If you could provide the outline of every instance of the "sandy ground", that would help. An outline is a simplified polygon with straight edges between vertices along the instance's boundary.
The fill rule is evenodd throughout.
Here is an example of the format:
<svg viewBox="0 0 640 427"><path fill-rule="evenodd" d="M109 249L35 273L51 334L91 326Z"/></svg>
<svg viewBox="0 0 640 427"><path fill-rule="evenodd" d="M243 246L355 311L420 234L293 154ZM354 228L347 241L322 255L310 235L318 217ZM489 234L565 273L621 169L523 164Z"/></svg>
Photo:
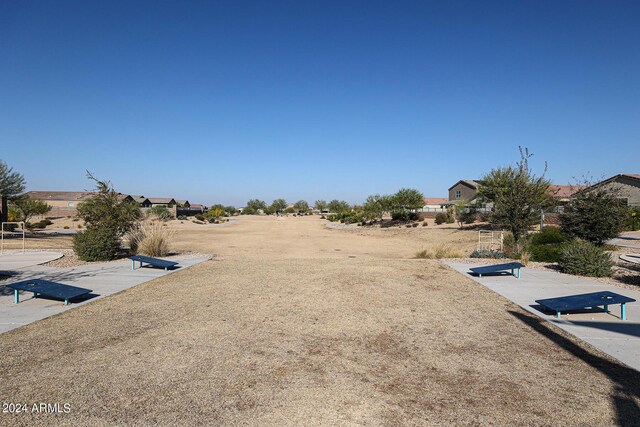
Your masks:
<svg viewBox="0 0 640 427"><path fill-rule="evenodd" d="M408 230L329 230L319 218L244 217L228 227L186 227L176 230L176 249L216 254L215 259L0 336L3 367L0 376L0 394L2 402L70 404L70 414L0 414L0 425L474 425L638 425L640 421L640 374L520 309L514 304L436 261L412 259L418 249L444 241L474 247L476 233L424 228Z"/></svg>

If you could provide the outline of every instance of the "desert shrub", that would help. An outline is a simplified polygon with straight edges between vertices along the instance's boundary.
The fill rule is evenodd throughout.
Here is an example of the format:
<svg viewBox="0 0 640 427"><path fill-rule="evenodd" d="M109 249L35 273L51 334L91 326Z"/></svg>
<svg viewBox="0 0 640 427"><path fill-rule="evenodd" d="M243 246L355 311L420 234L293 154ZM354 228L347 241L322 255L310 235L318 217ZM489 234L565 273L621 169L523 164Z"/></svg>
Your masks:
<svg viewBox="0 0 640 427"><path fill-rule="evenodd" d="M53 222L47 219L46 219L33 223L26 223L26 227L30 229L38 228L43 229L41 228L45 228L49 225L53 224Z"/></svg>
<svg viewBox="0 0 640 427"><path fill-rule="evenodd" d="M539 262L559 262L560 258L560 254L562 249L561 245L555 244L542 244L538 245L532 244L527 247L527 250L530 254L532 260Z"/></svg>
<svg viewBox="0 0 640 427"><path fill-rule="evenodd" d="M199 221L204 222L206 218L205 217L203 214L196 214L194 217Z"/></svg>
<svg viewBox="0 0 640 427"><path fill-rule="evenodd" d="M435 217L435 223L438 225L445 223L447 220L447 216L445 213L439 212L441 213L437 213Z"/></svg>
<svg viewBox="0 0 640 427"><path fill-rule="evenodd" d="M169 244L172 234L162 223L153 221L143 221L138 226L131 230L128 236L129 245L133 253L138 253L154 257L167 255L169 251Z"/></svg>
<svg viewBox="0 0 640 427"><path fill-rule="evenodd" d="M530 241L530 235L526 235L520 238L520 239L517 243L511 233L507 233L504 238L503 243L503 251L508 258L517 259L521 259L522 253L526 251Z"/></svg>
<svg viewBox="0 0 640 427"><path fill-rule="evenodd" d="M64 229L70 229L70 227L65 225L63 228Z"/></svg>
<svg viewBox="0 0 640 427"><path fill-rule="evenodd" d="M425 219L422 224L423 228L424 227L428 226L428 223L426 219Z"/></svg>
<svg viewBox="0 0 640 427"><path fill-rule="evenodd" d="M188 219L186 215L180 215L176 218L179 220L183 221Z"/></svg>
<svg viewBox="0 0 640 427"><path fill-rule="evenodd" d="M560 216L561 229L570 237L582 239L601 246L607 240L615 237L623 230L629 214L628 207L621 203L615 192L603 188L590 191L578 192L564 208L563 212Z"/></svg>
<svg viewBox="0 0 640 427"><path fill-rule="evenodd" d="M120 240L116 232L112 229L105 227L93 227L83 231L79 232L73 236L73 249L80 259L86 261L104 261L113 259L118 252L120 245Z"/></svg>
<svg viewBox="0 0 640 427"><path fill-rule="evenodd" d="M470 255L471 258L485 258L498 259L507 258L504 252L494 249L488 249L477 249L473 251Z"/></svg>
<svg viewBox="0 0 640 427"><path fill-rule="evenodd" d="M568 241L566 236L559 228L547 226L543 228L540 232L531 235L527 243L526 248L530 255L533 261L544 262L558 262L560 257L562 243Z"/></svg>
<svg viewBox="0 0 640 427"><path fill-rule="evenodd" d="M150 208L148 212L148 216L153 216L160 220L164 221L169 220L172 216L170 211L166 206L162 206L160 205L158 206L154 206Z"/></svg>
<svg viewBox="0 0 640 427"><path fill-rule="evenodd" d="M546 226L540 232L536 233L531 236L531 244L535 245L556 244L563 243L567 241L567 237L560 229L556 227Z"/></svg>
<svg viewBox="0 0 640 427"><path fill-rule="evenodd" d="M461 256L459 252L452 248L448 245L444 244L438 244L427 249L424 249L416 253L416 258L425 259L431 259L454 258L460 258Z"/></svg>
<svg viewBox="0 0 640 427"><path fill-rule="evenodd" d="M415 221L419 219L419 217L418 213L412 211L404 210L396 210L398 211L393 211L391 214L392 220L403 221Z"/></svg>
<svg viewBox="0 0 640 427"><path fill-rule="evenodd" d="M564 245L561 251L559 259L559 264L562 271L566 273L571 274L594 277L610 277L613 273L612 267L613 263L609 254L600 247L586 241L579 240L575 240Z"/></svg>
<svg viewBox="0 0 640 427"><path fill-rule="evenodd" d="M16 230L18 228L18 224L4 224L4 231L12 232Z"/></svg>

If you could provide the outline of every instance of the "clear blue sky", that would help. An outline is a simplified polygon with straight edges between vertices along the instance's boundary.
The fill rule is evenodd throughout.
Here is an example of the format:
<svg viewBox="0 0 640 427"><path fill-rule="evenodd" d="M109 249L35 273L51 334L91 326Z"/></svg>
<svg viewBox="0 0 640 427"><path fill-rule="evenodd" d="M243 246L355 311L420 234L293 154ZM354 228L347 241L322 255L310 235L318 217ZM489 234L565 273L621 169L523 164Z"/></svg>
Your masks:
<svg viewBox="0 0 640 427"><path fill-rule="evenodd" d="M430 197L446 196L448 187L460 179L477 178L494 167L518 160L517 145L528 146L535 154L533 165L539 170L546 159L549 179L562 184L589 173L596 178L622 173L640 173L640 1L437 1L335 1L22 1L0 0L0 157L26 176L29 190L79 190L90 188L84 169L111 180L119 191L149 196L170 196L198 202L243 205L248 198L299 200L340 198L356 203L372 193L391 193L401 187L416 187Z"/></svg>

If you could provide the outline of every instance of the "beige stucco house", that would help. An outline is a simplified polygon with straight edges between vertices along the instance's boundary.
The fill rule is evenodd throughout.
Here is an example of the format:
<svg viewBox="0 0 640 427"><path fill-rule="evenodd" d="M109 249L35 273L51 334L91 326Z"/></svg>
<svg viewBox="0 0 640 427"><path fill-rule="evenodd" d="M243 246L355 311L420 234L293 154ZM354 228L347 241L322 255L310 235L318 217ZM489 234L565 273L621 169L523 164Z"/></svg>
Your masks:
<svg viewBox="0 0 640 427"><path fill-rule="evenodd" d="M599 182L591 186L585 188L580 191L588 191L601 188L613 191L619 199L623 201L627 206L640 207L640 174L619 174Z"/></svg>

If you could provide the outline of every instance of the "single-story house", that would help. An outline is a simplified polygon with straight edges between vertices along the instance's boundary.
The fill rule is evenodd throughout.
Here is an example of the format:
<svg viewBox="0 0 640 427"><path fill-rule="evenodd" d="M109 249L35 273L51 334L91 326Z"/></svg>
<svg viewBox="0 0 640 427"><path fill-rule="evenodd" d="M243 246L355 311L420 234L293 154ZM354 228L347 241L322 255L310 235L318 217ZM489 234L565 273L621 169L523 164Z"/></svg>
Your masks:
<svg viewBox="0 0 640 427"><path fill-rule="evenodd" d="M69 191L31 191L25 194L32 199L42 201L48 204L52 208L46 215L46 217L54 217L77 216L77 206L84 201L92 197L95 193L83 191L79 192Z"/></svg>
<svg viewBox="0 0 640 427"><path fill-rule="evenodd" d="M585 187L576 185L566 185L552 184L549 186L548 193L560 204L566 204L570 199L573 195Z"/></svg>
<svg viewBox="0 0 640 427"><path fill-rule="evenodd" d="M177 200L176 202L178 207L181 208L189 208L191 205L189 201L187 200Z"/></svg>
<svg viewBox="0 0 640 427"><path fill-rule="evenodd" d="M151 207L158 206L163 206L171 208L176 206L176 202L175 199L171 198L148 198L148 199L150 203Z"/></svg>
<svg viewBox="0 0 640 427"><path fill-rule="evenodd" d="M423 212L438 212L445 211L450 203L448 198L424 198L424 205L422 209Z"/></svg>
<svg viewBox="0 0 640 427"><path fill-rule="evenodd" d="M640 174L619 174L599 182L591 186L582 189L579 191L589 191L602 188L613 191L619 199L629 206L640 207Z"/></svg>

